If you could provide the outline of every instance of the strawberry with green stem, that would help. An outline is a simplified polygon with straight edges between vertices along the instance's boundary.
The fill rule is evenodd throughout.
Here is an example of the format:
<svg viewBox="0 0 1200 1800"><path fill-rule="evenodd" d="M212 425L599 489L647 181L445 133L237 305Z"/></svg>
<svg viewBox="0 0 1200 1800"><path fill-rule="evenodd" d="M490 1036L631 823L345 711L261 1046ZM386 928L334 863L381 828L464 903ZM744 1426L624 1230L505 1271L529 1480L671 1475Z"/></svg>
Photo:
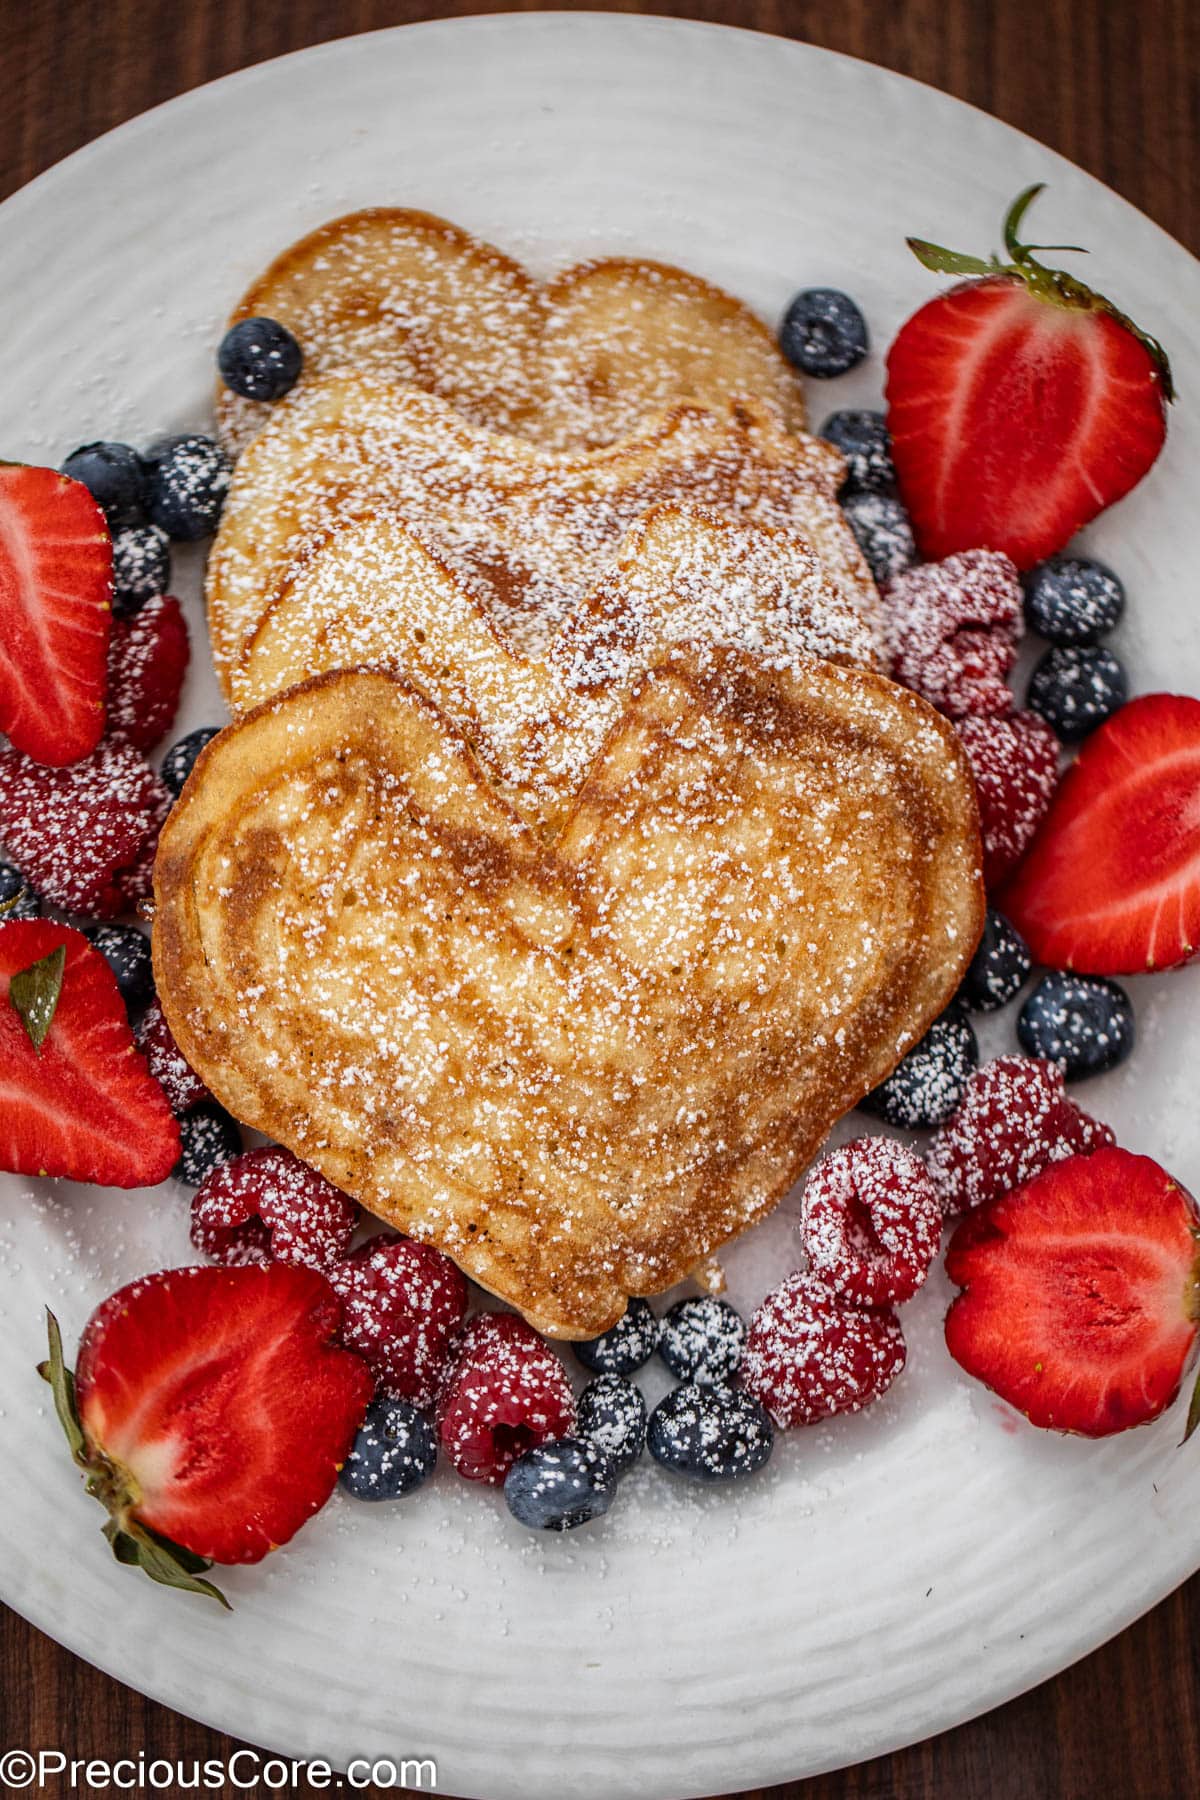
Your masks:
<svg viewBox="0 0 1200 1800"><path fill-rule="evenodd" d="M1166 435L1166 404L1175 397L1170 367L1161 345L1075 276L1044 266L1034 253L1080 247L1027 245L1019 237L1026 212L1043 187L1036 183L1016 198L1004 223L1006 258L963 255L913 237L907 241L925 268L969 278L925 305L902 326L887 356L888 421L899 485L922 554L936 560L965 549L983 547L1006 552L1022 570L1060 550L1080 528L1136 485L1156 460Z"/></svg>

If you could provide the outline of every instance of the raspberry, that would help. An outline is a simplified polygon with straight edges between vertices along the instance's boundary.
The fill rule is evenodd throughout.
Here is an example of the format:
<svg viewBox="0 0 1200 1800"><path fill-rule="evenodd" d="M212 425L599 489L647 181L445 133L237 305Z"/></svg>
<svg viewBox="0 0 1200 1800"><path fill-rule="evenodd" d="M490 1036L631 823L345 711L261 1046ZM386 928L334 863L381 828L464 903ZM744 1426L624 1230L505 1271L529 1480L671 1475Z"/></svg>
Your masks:
<svg viewBox="0 0 1200 1800"><path fill-rule="evenodd" d="M435 1248L388 1233L377 1236L326 1272L343 1300L342 1342L365 1359L380 1386L423 1409L433 1406L453 1335L461 1325L467 1306L466 1280L451 1260Z"/></svg>
<svg viewBox="0 0 1200 1800"><path fill-rule="evenodd" d="M801 1233L813 1273L849 1305L877 1306L908 1301L923 1283L940 1245L943 1209L923 1162L914 1152L892 1138L863 1137L824 1156L810 1173L802 1198Z"/></svg>
<svg viewBox="0 0 1200 1800"><path fill-rule="evenodd" d="M861 1411L882 1395L903 1369L907 1352L897 1316L889 1308L854 1308L841 1304L836 1293L815 1278L799 1273L791 1275L762 1302L752 1319L738 1379L780 1427L817 1423L837 1413Z"/></svg>
<svg viewBox="0 0 1200 1800"><path fill-rule="evenodd" d="M959 1108L931 1140L926 1160L932 1183L947 1213L966 1212L999 1199L1040 1174L1051 1163L1116 1143L1111 1128L1085 1114L1067 1095L1062 1071L1051 1062L1008 1055L991 1061L973 1075Z"/></svg>
<svg viewBox="0 0 1200 1800"><path fill-rule="evenodd" d="M358 1204L285 1148L275 1146L250 1150L215 1168L193 1195L191 1235L194 1246L215 1260L227 1265L282 1263L325 1270L346 1255L358 1219Z"/></svg>
<svg viewBox="0 0 1200 1800"><path fill-rule="evenodd" d="M1023 627L1023 594L1015 566L1003 552L972 550L898 574L884 589L884 630L894 678L917 692L951 718L1011 713L1014 699L1004 679L1014 662Z"/></svg>
<svg viewBox="0 0 1200 1800"><path fill-rule="evenodd" d="M1058 740L1047 725L1030 712L1020 712L1009 718L973 717L961 721L957 727L974 776L980 812L984 852L984 877L989 890L994 889L1021 859L1048 808L1058 784Z"/></svg>
<svg viewBox="0 0 1200 1800"><path fill-rule="evenodd" d="M151 1003L142 1017L136 1033L138 1045L147 1060L150 1072L162 1087L173 1112L179 1117L198 1104L213 1098L208 1088L187 1062L175 1041L157 997Z"/></svg>
<svg viewBox="0 0 1200 1800"><path fill-rule="evenodd" d="M0 834L12 858L42 896L69 912L103 920L125 911L150 892L153 849L171 803L170 794L139 753L127 744L105 741L90 755L72 766L48 768L11 748L0 753Z"/></svg>
<svg viewBox="0 0 1200 1800"><path fill-rule="evenodd" d="M562 1364L533 1328L517 1315L486 1312L470 1318L454 1348L438 1402L437 1417L440 1446L463 1478L499 1484L512 1463L532 1446L571 1434L575 1424L575 1402Z"/></svg>
<svg viewBox="0 0 1200 1800"><path fill-rule="evenodd" d="M173 724L189 659L188 631L177 598L157 594L132 618L114 618L108 658L107 736L143 751L151 750L167 733Z"/></svg>

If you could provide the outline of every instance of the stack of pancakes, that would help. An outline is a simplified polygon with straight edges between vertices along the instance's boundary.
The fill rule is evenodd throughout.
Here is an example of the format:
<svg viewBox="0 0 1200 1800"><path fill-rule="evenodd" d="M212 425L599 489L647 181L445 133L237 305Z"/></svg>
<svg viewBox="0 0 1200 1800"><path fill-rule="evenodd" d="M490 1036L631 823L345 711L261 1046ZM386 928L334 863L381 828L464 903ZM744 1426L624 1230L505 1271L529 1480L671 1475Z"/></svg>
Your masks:
<svg viewBox="0 0 1200 1800"><path fill-rule="evenodd" d="M449 1252L469 1274L553 1335L592 1337L619 1317L628 1295L666 1289L775 1204L842 1114L885 1075L954 994L984 914L973 787L953 732L928 706L878 673L876 593L837 503L841 458L803 431L802 395L766 328L736 301L683 272L629 260L589 263L542 287L501 253L424 214L376 210L328 225L273 263L234 314L276 317L302 342L306 371L291 397L269 409L222 396L221 429L241 454L207 577L213 656L236 722L205 750L163 834L156 873L155 962L163 1005L182 1050L232 1113L292 1148L381 1217Z"/></svg>

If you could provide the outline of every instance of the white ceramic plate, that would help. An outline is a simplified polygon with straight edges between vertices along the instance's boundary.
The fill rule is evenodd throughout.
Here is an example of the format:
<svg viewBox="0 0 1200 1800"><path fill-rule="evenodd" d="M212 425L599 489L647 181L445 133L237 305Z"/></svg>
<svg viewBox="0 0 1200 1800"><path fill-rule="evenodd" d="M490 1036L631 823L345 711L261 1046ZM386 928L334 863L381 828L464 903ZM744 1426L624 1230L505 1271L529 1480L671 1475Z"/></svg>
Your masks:
<svg viewBox="0 0 1200 1800"><path fill-rule="evenodd" d="M953 1369L940 1342L941 1278L905 1311L911 1366L897 1390L869 1415L793 1436L746 1490L697 1494L644 1466L604 1524L558 1541L534 1540L512 1525L498 1496L441 1476L411 1504L376 1510L335 1503L269 1564L225 1578L235 1615L155 1588L111 1563L34 1372L48 1300L72 1339L99 1298L146 1269L189 1260L185 1192L110 1194L4 1179L0 1194L0 1585L5 1599L65 1645L148 1694L234 1734L304 1757L433 1755L442 1791L489 1798L683 1796L765 1784L876 1754L958 1722L1049 1675L1120 1628L1200 1566L1200 1456L1176 1453L1180 1415L1098 1447L1033 1433ZM1127 578L1132 607L1119 641L1138 687L1200 691L1200 521L1192 481L1200 450L1198 265L1144 217L1054 154L964 105L872 67L763 36L653 19L544 14L437 23L331 44L224 80L131 123L56 168L0 208L0 381L5 455L52 462L94 436L144 438L208 417L213 351L226 308L270 255L319 221L364 203L411 203L452 217L545 269L588 252L641 252L703 271L774 318L796 286L832 282L858 295L880 346L935 285L903 248L906 230L977 252L993 247L1005 203L1030 180L1048 180L1036 233L1093 246L1089 274L1172 350L1181 396L1162 464L1088 539ZM1187 1035L1200 992L1195 971L1135 985L1143 1042L1133 1062L1080 1097L1194 1187L1200 1175L1200 1128ZM788 1207L730 1257L733 1298L750 1307L795 1261ZM198 647L180 730L218 718L197 600L197 566L179 556L175 584L189 596ZM851 377L811 391L812 413L878 400L879 354Z"/></svg>

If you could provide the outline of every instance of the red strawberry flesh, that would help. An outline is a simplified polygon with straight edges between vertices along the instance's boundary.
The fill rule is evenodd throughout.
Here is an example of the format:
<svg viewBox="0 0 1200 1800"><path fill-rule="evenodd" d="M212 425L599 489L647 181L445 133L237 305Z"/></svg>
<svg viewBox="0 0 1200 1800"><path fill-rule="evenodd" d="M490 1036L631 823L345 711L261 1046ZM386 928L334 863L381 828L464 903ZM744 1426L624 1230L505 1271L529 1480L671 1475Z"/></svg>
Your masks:
<svg viewBox="0 0 1200 1800"><path fill-rule="evenodd" d="M79 1414L89 1445L116 1465L118 1485L127 1474L131 1516L199 1556L230 1564L255 1562L293 1535L328 1499L374 1386L364 1363L334 1342L340 1321L340 1303L319 1272L276 1264L268 1268L187 1268L151 1275L122 1289L99 1308L84 1331L75 1372Z"/></svg>
<svg viewBox="0 0 1200 1800"><path fill-rule="evenodd" d="M1086 741L1066 776L1019 872L1003 893L1001 905L1027 939L1036 958L1050 966L1094 974L1134 973L1172 967L1190 960L1200 947L1200 699L1155 693L1129 702Z"/></svg>
<svg viewBox="0 0 1200 1800"><path fill-rule="evenodd" d="M84 486L51 469L0 463L0 727L18 749L46 764L62 767L94 751L103 731L107 649L111 627L112 541L102 511Z"/></svg>
<svg viewBox="0 0 1200 1800"><path fill-rule="evenodd" d="M1200 1317L1200 1219L1190 1195L1152 1160L1119 1149L1107 1148L1053 1165L1027 1185L967 1217L954 1233L945 1262L950 1279L966 1290L953 1302L946 1320L946 1343L957 1362L1041 1427L1101 1437L1154 1419L1174 1400L1196 1347Z"/></svg>
<svg viewBox="0 0 1200 1800"><path fill-rule="evenodd" d="M1061 549L1082 526L1129 491L1155 462L1166 433L1162 374L1148 346L1109 311L1039 299L1018 277L1005 275L969 282L928 302L902 327L888 355L888 421L900 488L922 554L935 560L975 546L1003 551L1023 570Z"/></svg>
<svg viewBox="0 0 1200 1800"><path fill-rule="evenodd" d="M136 1048L116 981L105 959L75 930L44 919L0 924L0 1167L25 1175L58 1177L124 1188L154 1185L169 1174L179 1155L179 1133L167 1103ZM67 952L59 1000L41 1051L36 1051L8 994L11 977L63 945Z"/></svg>

